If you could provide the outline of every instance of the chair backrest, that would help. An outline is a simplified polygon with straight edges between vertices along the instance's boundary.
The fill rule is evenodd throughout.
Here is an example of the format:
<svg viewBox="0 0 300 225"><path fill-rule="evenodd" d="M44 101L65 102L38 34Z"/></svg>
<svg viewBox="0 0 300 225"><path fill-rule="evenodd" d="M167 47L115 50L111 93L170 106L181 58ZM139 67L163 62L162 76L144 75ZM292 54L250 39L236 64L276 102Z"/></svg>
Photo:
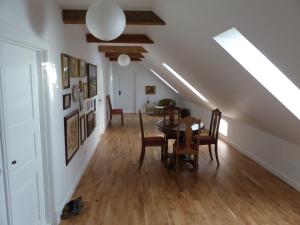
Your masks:
<svg viewBox="0 0 300 225"><path fill-rule="evenodd" d="M141 111L139 109L139 114L140 126L141 132L142 142L144 139L144 131L142 117Z"/></svg>
<svg viewBox="0 0 300 225"><path fill-rule="evenodd" d="M177 147L179 150L180 134L180 126L185 126L185 137L184 135L185 148L192 148L193 140L193 131L192 126L196 124L200 125L198 127L197 135L200 135L201 131L201 119L197 119L193 117L186 117L182 119L181 119L178 127L177 134ZM199 140L197 140L197 147L199 144Z"/></svg>
<svg viewBox="0 0 300 225"><path fill-rule="evenodd" d="M110 114L112 110L112 107L110 95L107 95L106 98L106 100L109 108Z"/></svg>
<svg viewBox="0 0 300 225"><path fill-rule="evenodd" d="M222 114L220 110L218 109L214 109L212 112L209 131L209 136L213 137L214 140L217 140L218 138L219 129L221 117L221 113Z"/></svg>
<svg viewBox="0 0 300 225"><path fill-rule="evenodd" d="M172 106L169 106L165 107L163 111L164 125L166 125L166 121L169 120L169 123L174 124L178 124L178 123L180 119L180 113L181 109L178 107Z"/></svg>

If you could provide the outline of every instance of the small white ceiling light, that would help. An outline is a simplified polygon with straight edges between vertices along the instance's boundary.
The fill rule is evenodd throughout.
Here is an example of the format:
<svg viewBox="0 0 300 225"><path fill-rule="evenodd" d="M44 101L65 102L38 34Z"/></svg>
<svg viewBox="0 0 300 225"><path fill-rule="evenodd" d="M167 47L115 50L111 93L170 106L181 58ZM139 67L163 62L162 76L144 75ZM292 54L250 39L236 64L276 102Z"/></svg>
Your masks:
<svg viewBox="0 0 300 225"><path fill-rule="evenodd" d="M129 65L130 63L130 58L129 56L125 54L120 54L122 55L119 55L118 59L118 63L122 66L124 67Z"/></svg>
<svg viewBox="0 0 300 225"><path fill-rule="evenodd" d="M86 24L88 29L91 34L100 39L106 41L110 41L115 39L120 36L123 32L125 28L126 24L126 20L125 15L123 11L117 4L110 0L100 0L92 4L88 9L86 16Z"/></svg>
<svg viewBox="0 0 300 225"><path fill-rule="evenodd" d="M166 63L162 63L162 65L178 79L185 85L195 94L204 101L207 102L209 102L205 97L190 84L180 75L173 69L167 64Z"/></svg>
<svg viewBox="0 0 300 225"><path fill-rule="evenodd" d="M160 76L153 70L151 69L150 71L154 74L160 79L168 86L175 92L178 94L180 93L172 86Z"/></svg>

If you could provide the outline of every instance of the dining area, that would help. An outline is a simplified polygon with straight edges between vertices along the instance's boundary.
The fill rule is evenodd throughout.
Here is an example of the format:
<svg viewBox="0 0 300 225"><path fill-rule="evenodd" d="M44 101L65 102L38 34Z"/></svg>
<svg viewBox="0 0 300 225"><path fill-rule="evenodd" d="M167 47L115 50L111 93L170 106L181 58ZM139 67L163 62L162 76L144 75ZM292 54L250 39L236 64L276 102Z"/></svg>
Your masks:
<svg viewBox="0 0 300 225"><path fill-rule="evenodd" d="M210 123L207 128L200 118L196 118L192 116L181 117L181 108L172 105L163 108L162 117L156 117L155 126L162 135L145 135L145 131L143 123L143 115L139 109L139 116L141 144L141 150L138 162L139 170L142 167L146 154L148 150L153 151L160 149L161 154L160 158L162 162L167 170L175 170L177 179L180 171L186 169L193 171L197 171L198 167L199 151L200 146L204 145L208 146L208 151L211 162L215 159L217 168L220 164L218 154L218 137L221 117L222 113L219 109L215 109L212 111ZM212 146L214 146L214 156L213 158Z"/></svg>

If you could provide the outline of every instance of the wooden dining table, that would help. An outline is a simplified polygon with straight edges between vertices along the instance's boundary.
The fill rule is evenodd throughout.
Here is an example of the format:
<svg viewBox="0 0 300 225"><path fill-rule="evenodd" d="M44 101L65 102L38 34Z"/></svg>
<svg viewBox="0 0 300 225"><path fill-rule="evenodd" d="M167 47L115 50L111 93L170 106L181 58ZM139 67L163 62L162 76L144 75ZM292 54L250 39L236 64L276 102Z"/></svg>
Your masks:
<svg viewBox="0 0 300 225"><path fill-rule="evenodd" d="M166 134L171 135L176 135L179 127L180 136L184 135L186 127L182 124L178 125L178 123L171 122L169 119L165 119L167 120L165 121L162 119L158 121L157 120L156 125L160 131ZM192 127L193 133L194 131L196 135L198 133L199 125L200 124L194 124ZM205 126L201 121L200 128L202 131L205 127Z"/></svg>

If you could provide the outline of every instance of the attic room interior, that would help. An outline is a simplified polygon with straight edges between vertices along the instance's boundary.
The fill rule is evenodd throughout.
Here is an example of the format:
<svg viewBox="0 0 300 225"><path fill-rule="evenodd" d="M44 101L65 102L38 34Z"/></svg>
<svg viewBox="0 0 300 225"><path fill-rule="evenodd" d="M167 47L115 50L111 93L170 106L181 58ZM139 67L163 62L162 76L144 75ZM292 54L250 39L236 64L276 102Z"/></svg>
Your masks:
<svg viewBox="0 0 300 225"><path fill-rule="evenodd" d="M300 2L296 0L198 0L0 0L0 225L175 225L300 225L300 70L299 66L300 52Z"/></svg>

